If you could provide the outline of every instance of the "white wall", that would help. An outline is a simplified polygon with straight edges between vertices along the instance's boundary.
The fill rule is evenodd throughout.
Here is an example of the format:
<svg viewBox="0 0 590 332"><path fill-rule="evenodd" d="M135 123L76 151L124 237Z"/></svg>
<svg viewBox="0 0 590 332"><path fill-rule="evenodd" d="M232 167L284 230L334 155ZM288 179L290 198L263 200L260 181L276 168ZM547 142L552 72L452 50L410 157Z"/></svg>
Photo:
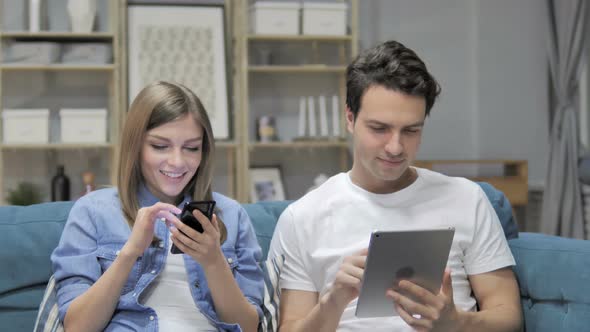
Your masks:
<svg viewBox="0 0 590 332"><path fill-rule="evenodd" d="M544 183L548 150L548 79L547 50L548 44L546 20L543 10L544 2L535 0L496 0L479 2L478 17L479 32L478 37L478 73L479 157L486 158L529 159L529 184L536 185Z"/></svg>
<svg viewBox="0 0 590 332"><path fill-rule="evenodd" d="M374 0L361 2L360 27L361 49L388 39L395 39L402 42L419 54L442 86L442 93L427 123L419 159L525 159L529 161L529 182L536 184L544 182L547 145L547 110L546 23L542 10L543 2L534 0L511 1L507 0L487 1L483 0Z"/></svg>

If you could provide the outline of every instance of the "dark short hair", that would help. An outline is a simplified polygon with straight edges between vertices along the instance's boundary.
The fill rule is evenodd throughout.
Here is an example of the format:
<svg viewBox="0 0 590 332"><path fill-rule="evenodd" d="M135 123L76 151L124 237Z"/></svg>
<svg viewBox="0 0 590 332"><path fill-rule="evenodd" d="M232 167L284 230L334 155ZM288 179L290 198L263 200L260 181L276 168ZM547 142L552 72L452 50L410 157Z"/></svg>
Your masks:
<svg viewBox="0 0 590 332"><path fill-rule="evenodd" d="M423 61L417 56L415 52L396 41L386 41L372 48L366 50L357 56L347 68L347 90L346 103L356 119L360 110L361 98L369 87L377 85L406 94L414 96L424 97L426 104L425 114L428 116L436 98L440 93L440 87L436 80L428 71Z"/></svg>

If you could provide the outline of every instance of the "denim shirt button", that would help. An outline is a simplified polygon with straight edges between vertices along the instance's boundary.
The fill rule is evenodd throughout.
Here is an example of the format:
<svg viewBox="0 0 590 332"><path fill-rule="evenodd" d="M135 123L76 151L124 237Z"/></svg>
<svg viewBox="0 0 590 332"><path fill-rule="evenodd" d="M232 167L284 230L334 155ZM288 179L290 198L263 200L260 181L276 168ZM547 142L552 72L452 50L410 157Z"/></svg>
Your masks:
<svg viewBox="0 0 590 332"><path fill-rule="evenodd" d="M156 272L156 270L152 270L151 273L151 274L155 274Z"/></svg>
<svg viewBox="0 0 590 332"><path fill-rule="evenodd" d="M228 258L227 261L230 265L231 264L233 263L233 259L232 258Z"/></svg>
<svg viewBox="0 0 590 332"><path fill-rule="evenodd" d="M152 321L155 319L153 315L149 317L149 320Z"/></svg>
<svg viewBox="0 0 590 332"><path fill-rule="evenodd" d="M159 248L163 248L164 246L164 245L163 241L160 241L158 245Z"/></svg>
<svg viewBox="0 0 590 332"><path fill-rule="evenodd" d="M117 256L120 254L120 250L117 250L115 253L116 257Z"/></svg>

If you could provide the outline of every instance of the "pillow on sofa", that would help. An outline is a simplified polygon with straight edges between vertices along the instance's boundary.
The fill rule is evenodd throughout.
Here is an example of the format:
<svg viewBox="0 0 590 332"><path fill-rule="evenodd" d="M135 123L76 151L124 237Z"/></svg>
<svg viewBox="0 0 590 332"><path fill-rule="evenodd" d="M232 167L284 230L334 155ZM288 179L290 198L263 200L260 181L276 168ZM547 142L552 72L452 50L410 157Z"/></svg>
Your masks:
<svg viewBox="0 0 590 332"><path fill-rule="evenodd" d="M49 280L41 303L39 309L33 332L63 332L64 330L62 325L59 319L56 290L54 276L52 275Z"/></svg>
<svg viewBox="0 0 590 332"><path fill-rule="evenodd" d="M263 302L262 306L263 318L259 325L259 331L278 331L279 315L279 301L280 297L279 278L284 262L284 256L280 256L269 260L267 260L262 264L262 268L264 275L265 286Z"/></svg>

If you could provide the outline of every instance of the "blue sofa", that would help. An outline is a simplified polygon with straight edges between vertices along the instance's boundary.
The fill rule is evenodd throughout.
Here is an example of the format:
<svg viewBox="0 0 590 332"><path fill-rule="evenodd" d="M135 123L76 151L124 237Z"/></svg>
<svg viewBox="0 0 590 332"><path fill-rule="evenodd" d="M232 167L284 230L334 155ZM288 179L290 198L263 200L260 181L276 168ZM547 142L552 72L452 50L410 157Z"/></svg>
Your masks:
<svg viewBox="0 0 590 332"><path fill-rule="evenodd" d="M504 195L486 184L480 184L488 196L500 218L517 264L514 269L518 278L527 331L590 331L590 242L530 233L518 233L512 217L511 208ZM73 202L55 202L22 207L18 206L0 207L0 242L2 246L0 253L0 325L4 331L31 331L46 284L51 274L49 256L56 246ZM255 227L259 242L266 255L278 216L290 202L249 203L244 205Z"/></svg>

